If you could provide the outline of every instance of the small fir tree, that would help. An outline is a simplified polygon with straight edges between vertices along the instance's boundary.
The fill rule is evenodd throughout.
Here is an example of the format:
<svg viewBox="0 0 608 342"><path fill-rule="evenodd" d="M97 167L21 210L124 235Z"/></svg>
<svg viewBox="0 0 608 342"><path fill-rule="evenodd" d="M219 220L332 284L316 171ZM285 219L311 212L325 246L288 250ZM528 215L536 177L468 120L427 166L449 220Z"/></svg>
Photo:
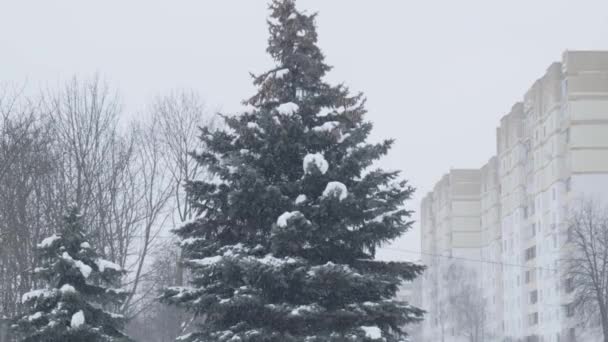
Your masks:
<svg viewBox="0 0 608 342"><path fill-rule="evenodd" d="M37 247L39 266L34 271L36 277L44 287L24 294L22 300L28 309L26 313L17 319L14 327L19 341L28 342L103 342L131 341L122 331L124 320L123 315L114 314L110 310L118 308L126 297L126 291L112 287L118 285L124 272L119 266L100 257L86 240L77 207L72 205L65 217L65 224L62 231L43 240Z"/></svg>
<svg viewBox="0 0 608 342"><path fill-rule="evenodd" d="M269 53L278 65L271 70L253 78L259 92L246 102L248 110L238 115L225 117L227 129L215 131L203 128L201 138L207 149L194 155L200 164L216 175L214 181L193 181L186 188L200 216L177 229L185 261L191 272L191 287L171 287L163 293L163 301L188 309L199 317L201 322L192 333L180 337L184 341L274 341L279 342L302 341L312 342L343 341L402 341L406 335L404 325L422 319L422 310L393 298L401 281L413 279L423 271L422 266L406 262L382 262L374 260L376 249L406 232L411 227L410 212L401 207L414 191L397 173L372 168L373 162L386 154L392 143L391 139L375 145L365 142L373 126L365 120L364 97L360 94L352 96L343 85L331 86L322 79L330 69L317 45L315 16L298 11L292 0L274 0L271 5Z"/></svg>

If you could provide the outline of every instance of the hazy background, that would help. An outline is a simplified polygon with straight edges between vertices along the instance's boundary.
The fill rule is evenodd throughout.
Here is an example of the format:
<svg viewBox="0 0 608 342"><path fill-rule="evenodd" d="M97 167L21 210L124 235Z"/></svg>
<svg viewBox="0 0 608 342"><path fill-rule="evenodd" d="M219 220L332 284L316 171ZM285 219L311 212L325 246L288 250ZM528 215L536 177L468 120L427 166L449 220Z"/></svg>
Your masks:
<svg viewBox="0 0 608 342"><path fill-rule="evenodd" d="M318 19L320 42L328 63L335 66L329 77L332 82L345 82L352 90L365 92L368 99L369 119L375 123L374 140L392 136L398 140L390 155L381 164L390 169L401 169L418 191L409 208L418 211L419 201L450 168L480 167L495 152L495 128L499 120L553 61L559 61L565 49L608 49L608 0L521 0L499 1L477 0L410 1L402 0L297 0L299 8L320 12ZM240 108L240 101L255 92L247 72L262 72L272 64L265 52L267 4L266 0L117 1L56 0L52 1L0 0L0 82L27 82L29 92L45 86L55 86L76 74L85 77L98 73L122 93L126 112L133 116L154 96L176 88L191 88L200 92L211 108L229 112ZM420 250L417 224L415 230L392 246L403 250ZM418 255L393 249L381 251L381 258L417 259Z"/></svg>

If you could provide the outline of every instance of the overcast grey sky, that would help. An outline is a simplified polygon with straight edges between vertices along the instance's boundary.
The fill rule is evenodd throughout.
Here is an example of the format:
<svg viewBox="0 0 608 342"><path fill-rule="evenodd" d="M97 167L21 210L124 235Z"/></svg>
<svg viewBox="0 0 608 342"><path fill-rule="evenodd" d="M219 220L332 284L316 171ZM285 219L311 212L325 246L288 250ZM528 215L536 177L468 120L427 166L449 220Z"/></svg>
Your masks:
<svg viewBox="0 0 608 342"><path fill-rule="evenodd" d="M451 0L433 1L383 0L297 0L299 8L320 12L318 19L320 43L329 64L335 67L328 78L335 82L345 82L352 90L365 92L368 99L369 119L375 123L374 140L386 137L396 138L397 142L390 155L381 164L387 168L401 169L418 191L409 208L419 211L419 200L449 168L480 167L495 152L495 128L499 120L553 61L558 61L565 49L608 49L608 0ZM27 82L30 88L57 84L75 74L86 77L97 72L121 92L126 111L137 112L155 95L176 88L191 88L199 91L211 107L229 111L239 108L240 101L254 92L248 73L264 71L272 64L265 52L267 33L266 25L267 7L265 0L194 0L190 1L118 0L91 1L75 0L0 0L0 81ZM417 228L394 245L399 248L419 250L419 233ZM380 257L417 259L416 255L385 250Z"/></svg>

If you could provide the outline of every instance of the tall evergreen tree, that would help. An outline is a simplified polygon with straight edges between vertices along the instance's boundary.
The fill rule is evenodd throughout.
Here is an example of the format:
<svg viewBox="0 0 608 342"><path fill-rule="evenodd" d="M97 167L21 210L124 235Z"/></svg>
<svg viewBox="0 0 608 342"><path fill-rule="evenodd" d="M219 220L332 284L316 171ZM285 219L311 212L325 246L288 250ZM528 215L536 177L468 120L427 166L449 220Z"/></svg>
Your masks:
<svg viewBox="0 0 608 342"><path fill-rule="evenodd" d="M65 216L65 224L61 232L44 239L37 247L39 266L34 271L36 276L45 287L24 294L22 300L28 308L28 312L18 318L14 327L19 337L20 342L122 342L131 341L121 331L124 324L124 317L108 311L119 306L126 297L126 291L112 287L118 285L123 272L119 266L100 257L86 240L77 207L73 205Z"/></svg>
<svg viewBox="0 0 608 342"><path fill-rule="evenodd" d="M163 295L163 301L183 307L199 316L202 322L194 332L180 337L185 341L275 341L279 342L302 341L402 341L405 336L404 325L421 319L422 311L393 297L402 280L411 280L422 272L423 267L407 262L382 262L374 260L376 249L406 232L411 227L410 212L401 207L414 190L399 178L399 173L372 168L373 162L386 154L392 144L391 139L378 144L365 143L373 125L364 119L364 99L361 94L351 95L345 86L330 86L322 79L330 69L317 45L315 17L296 10L293 0L274 0L271 4L269 51L277 66L266 73L253 76L258 92L245 102L250 109L241 114L224 117L228 129L213 131L203 128L201 138L207 149L195 155L200 164L216 175L214 181L193 181L186 188L200 216L177 229L186 264L191 272L191 286L168 288Z"/></svg>

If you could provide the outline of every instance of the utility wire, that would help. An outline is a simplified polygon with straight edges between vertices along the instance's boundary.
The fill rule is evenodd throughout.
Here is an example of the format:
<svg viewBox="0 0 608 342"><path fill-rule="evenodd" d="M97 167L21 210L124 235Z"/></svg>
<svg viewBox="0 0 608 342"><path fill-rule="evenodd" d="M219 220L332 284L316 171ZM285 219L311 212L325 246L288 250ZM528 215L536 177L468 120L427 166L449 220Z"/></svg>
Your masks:
<svg viewBox="0 0 608 342"><path fill-rule="evenodd" d="M558 271L557 269L542 267L529 266L521 264L507 263L497 261L480 259L469 258L453 256L437 254L427 252L410 250L390 247L383 247L382 249L400 252L403 253L425 255L432 256L441 258L445 258L455 260L460 260L474 262L492 264L512 267L516 267L524 269L541 269L554 272Z"/></svg>
<svg viewBox="0 0 608 342"><path fill-rule="evenodd" d="M529 270L534 269L544 270L553 272L557 272L559 270L552 268L542 267L523 265L525 264L508 263L497 261L491 260L470 258L438 254L427 252L410 250L406 249L390 247L382 247L381 249L399 252L401 253L410 254L424 255L453 260L459 260L464 261L497 265L520 268ZM175 236L158 236L155 238L168 239L174 239L179 240L179 238ZM132 235L132 237L140 237L142 236L136 235Z"/></svg>

